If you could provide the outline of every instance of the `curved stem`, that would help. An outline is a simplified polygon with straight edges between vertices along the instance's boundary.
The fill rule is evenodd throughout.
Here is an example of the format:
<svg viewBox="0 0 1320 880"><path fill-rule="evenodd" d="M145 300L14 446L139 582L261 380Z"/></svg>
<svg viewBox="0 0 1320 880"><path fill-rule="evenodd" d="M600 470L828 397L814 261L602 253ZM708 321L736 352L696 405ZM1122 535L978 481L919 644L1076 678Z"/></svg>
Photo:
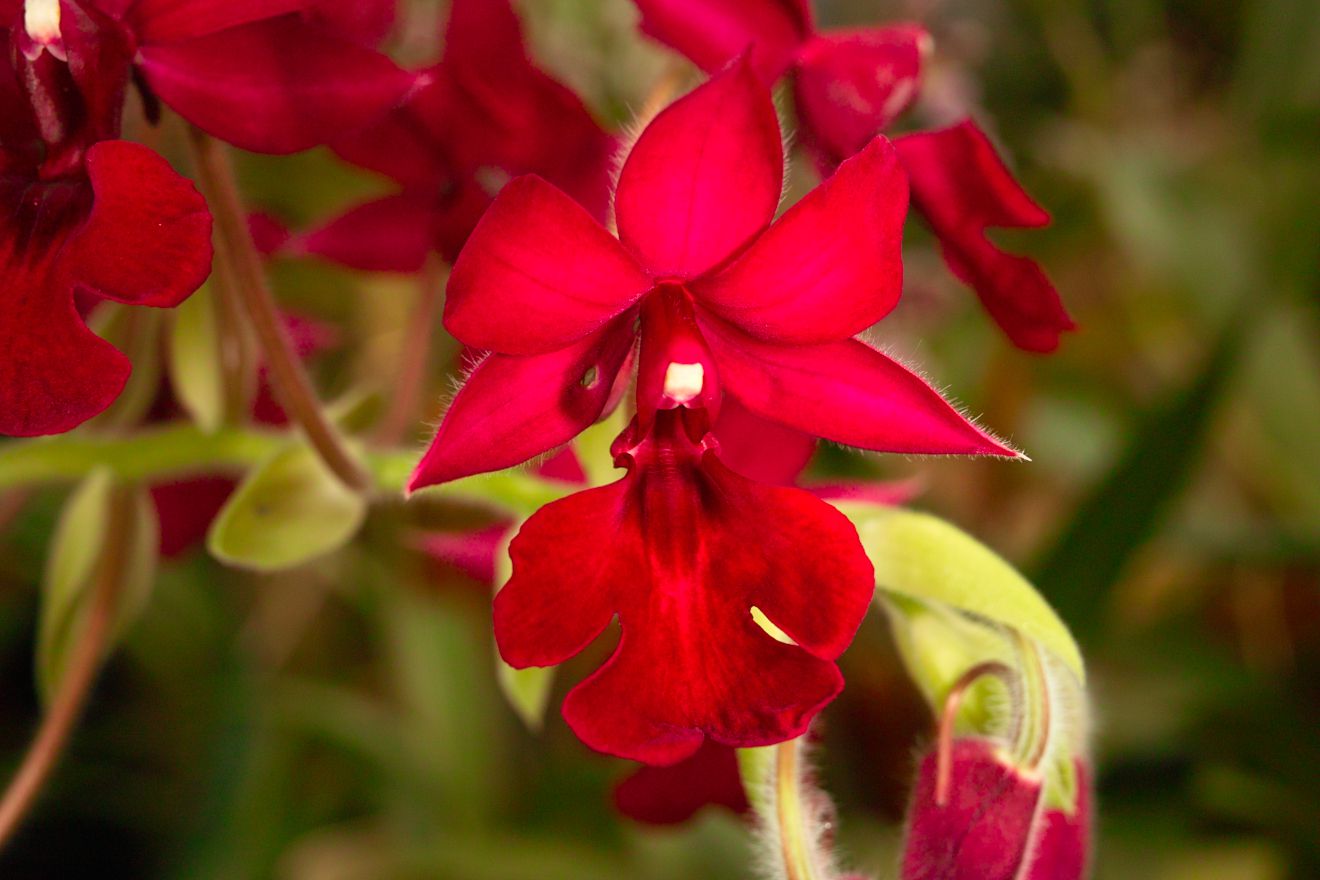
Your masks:
<svg viewBox="0 0 1320 880"><path fill-rule="evenodd" d="M48 710L18 770L0 800L0 848L7 842L26 816L61 754L80 714L99 670L109 638L127 562L128 548L132 542L131 529L133 496L128 488L121 486L114 488L110 504L106 535L83 631Z"/></svg>
<svg viewBox="0 0 1320 880"><path fill-rule="evenodd" d="M955 681L944 701L938 726L935 797L936 805L943 806L947 803L952 765L952 751L956 718L966 694L977 681L989 674L1000 678L1015 696L1019 687L1018 678L1010 666L998 661L986 661L971 667Z"/></svg>
<svg viewBox="0 0 1320 880"><path fill-rule="evenodd" d="M382 445L393 445L403 439L409 428L417 420L432 350L432 338L443 307L445 283L447 275L444 265L436 255L431 254L419 277L417 299L410 313L400 356L399 367L389 407L376 432L375 440Z"/></svg>
<svg viewBox="0 0 1320 880"><path fill-rule="evenodd" d="M332 472L348 486L357 491L365 490L369 483L367 474L345 446L316 396L309 378L280 319L260 258L252 239L230 157L225 147L191 124L189 134L201 185L214 217L219 235L217 256L231 267L234 292L262 350L273 389L293 421L301 427L311 444ZM230 285L218 285L222 292Z"/></svg>

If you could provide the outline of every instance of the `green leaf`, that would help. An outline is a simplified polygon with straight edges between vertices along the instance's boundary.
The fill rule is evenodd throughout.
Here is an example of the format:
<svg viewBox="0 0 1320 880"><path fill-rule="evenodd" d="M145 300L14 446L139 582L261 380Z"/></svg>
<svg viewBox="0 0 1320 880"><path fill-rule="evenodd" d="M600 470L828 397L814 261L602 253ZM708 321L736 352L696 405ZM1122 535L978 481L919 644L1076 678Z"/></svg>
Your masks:
<svg viewBox="0 0 1320 880"><path fill-rule="evenodd" d="M932 515L897 508L841 503L838 508L848 516L857 528L863 546L875 567L877 586L892 593L943 604L1015 629L1035 640L1063 660L1081 681L1085 675L1081 655L1068 629L1032 585L996 553L956 527Z"/></svg>
<svg viewBox="0 0 1320 880"><path fill-rule="evenodd" d="M209 282L175 309L168 351L170 381L176 397L195 423L206 432L219 430L225 419L225 399L224 376L213 289Z"/></svg>
<svg viewBox="0 0 1320 880"><path fill-rule="evenodd" d="M125 555L116 590L114 623L105 648L107 653L142 610L150 594L156 569L159 535L154 506L145 490L134 489L128 500L127 519L110 529L110 517L123 514L112 499L117 489L110 471L103 469L92 473L69 498L54 533L42 585L36 653L36 674L39 696L48 703L58 688L69 658L86 624L90 604L109 536L124 543Z"/></svg>
<svg viewBox="0 0 1320 880"><path fill-rule="evenodd" d="M208 536L208 548L214 557L230 565L260 571L277 571L291 568L340 548L356 534L366 515L368 500L344 486L308 446L298 445L281 451L247 475L214 522Z"/></svg>
<svg viewBox="0 0 1320 880"><path fill-rule="evenodd" d="M1170 506L1186 484L1208 432L1216 402L1220 399L1238 352L1243 321L1231 320L1199 374L1187 387L1178 390L1146 416L1132 440L1106 478L1091 491L1037 569L1036 584L1084 639L1099 628L1103 606L1109 592L1137 551L1155 534Z"/></svg>

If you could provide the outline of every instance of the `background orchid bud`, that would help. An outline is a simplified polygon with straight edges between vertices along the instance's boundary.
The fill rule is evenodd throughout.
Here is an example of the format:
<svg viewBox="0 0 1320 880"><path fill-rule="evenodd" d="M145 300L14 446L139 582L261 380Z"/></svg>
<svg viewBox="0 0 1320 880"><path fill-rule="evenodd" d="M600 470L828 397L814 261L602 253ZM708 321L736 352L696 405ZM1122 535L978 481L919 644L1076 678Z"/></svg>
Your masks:
<svg viewBox="0 0 1320 880"><path fill-rule="evenodd" d="M1089 796L1083 793L1073 814L1043 806L1043 778L1037 771L1018 766L991 741L971 738L954 741L949 752L947 771L941 774L939 752L931 752L921 764L909 814L902 863L901 880L1081 880L1087 863Z"/></svg>

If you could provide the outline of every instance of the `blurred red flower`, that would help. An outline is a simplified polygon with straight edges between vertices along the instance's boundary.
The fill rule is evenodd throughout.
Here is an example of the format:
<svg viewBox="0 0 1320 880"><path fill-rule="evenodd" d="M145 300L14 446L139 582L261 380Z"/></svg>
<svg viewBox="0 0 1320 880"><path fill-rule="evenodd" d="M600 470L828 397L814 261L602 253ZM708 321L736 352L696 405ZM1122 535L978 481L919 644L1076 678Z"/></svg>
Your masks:
<svg viewBox="0 0 1320 880"><path fill-rule="evenodd" d="M420 269L431 250L452 262L496 192L511 177L535 172L564 190L602 220L608 207L609 173L616 140L600 128L578 96L535 66L528 56L518 19L507 0L454 0L449 13L443 58L425 72L428 82L382 121L332 143L337 152L350 162L386 175L401 185L397 193L359 205L322 227L290 241L292 251L318 255L358 269L408 272Z"/></svg>

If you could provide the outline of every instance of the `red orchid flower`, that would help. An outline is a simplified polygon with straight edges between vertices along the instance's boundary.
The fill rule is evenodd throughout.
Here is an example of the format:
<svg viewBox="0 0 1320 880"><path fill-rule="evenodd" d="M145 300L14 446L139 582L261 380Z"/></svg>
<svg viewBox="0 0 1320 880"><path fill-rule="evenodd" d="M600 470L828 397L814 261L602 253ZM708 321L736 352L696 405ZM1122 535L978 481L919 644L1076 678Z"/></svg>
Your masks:
<svg viewBox="0 0 1320 880"><path fill-rule="evenodd" d="M743 59L659 114L640 136L621 170L615 199L619 236L617 240L567 195L534 175L515 179L498 195L457 260L449 284L444 323L462 343L493 352L477 365L456 397L410 484L412 489L521 463L567 442L601 416L640 333L637 403L644 431L657 408L702 404L716 417L723 391L760 418L848 445L897 453L1014 454L963 418L920 377L854 337L891 310L901 291L900 237L906 202L903 172L889 143L880 137L772 224L782 187L783 149L772 100Z"/></svg>
<svg viewBox="0 0 1320 880"><path fill-rule="evenodd" d="M922 763L912 801L902 863L902 880L1082 880L1088 869L1090 805L1089 779L1084 762L1076 762L1080 799L1073 814L1044 807L1041 778L1037 773L1016 767L989 741L963 738L952 743L946 784L940 786L937 753L929 754Z"/></svg>
<svg viewBox="0 0 1320 880"><path fill-rule="evenodd" d="M383 121L333 144L337 152L350 162L389 176L402 186L398 193L357 206L325 226L290 242L292 252L315 254L358 269L411 272L420 269L428 253L436 250L451 264L495 193L511 177L534 172L560 187L602 219L608 204L609 171L616 141L602 130L574 92L544 73L529 59L518 20L508 0L454 0L446 28L444 57L427 72L429 82Z"/></svg>
<svg viewBox="0 0 1320 880"><path fill-rule="evenodd" d="M75 293L136 305L174 307L196 289L209 273L211 220L203 201L190 182L176 174L164 159L145 147L117 139L132 50L132 39L117 23L94 7L65 2L56 6L31 4L0 31L7 52L0 64L0 274L7 283L0 323L0 434L28 436L65 432L107 408L123 389L131 368L126 356L88 330L75 305Z"/></svg>
<svg viewBox="0 0 1320 880"><path fill-rule="evenodd" d="M817 32L809 0L634 0L642 13L642 31L680 52L709 72L750 47L754 66L767 83L791 75L802 143L826 176L863 148L910 106L918 93L923 60L931 41L925 29L913 24ZM1003 252L984 235L987 227L1032 228L1047 225L1050 217L1021 190L974 121L966 120L951 128L894 139L910 177L914 202L939 237L952 272L972 287L997 323L1018 347L1044 353L1056 349L1060 334L1074 327L1050 281L1033 261Z"/></svg>
<svg viewBox="0 0 1320 880"><path fill-rule="evenodd" d="M548 504L528 520L512 543L513 576L495 600L495 633L503 658L515 667L555 665L582 650L618 614L624 635L612 658L566 697L562 713L581 739L598 750L650 763L672 763L694 752L706 737L733 746L765 745L798 735L843 684L834 660L850 642L874 592L871 568L847 519L806 491L754 484L722 464L710 429L726 392L761 417L853 445L902 451L1013 454L969 423L922 380L853 337L889 311L901 288L899 240L906 199L903 176L892 148L881 138L771 226L783 180L782 143L771 97L744 58L660 114L642 133L621 170L616 196L617 240L569 197L536 176L515 179L497 198L460 255L450 279L445 323L460 341L496 351L473 370L411 480L411 489L519 463L566 442L598 418L610 400L638 336L637 418L615 442L615 463L629 472L622 480ZM750 615L758 608L796 644L773 639Z"/></svg>

